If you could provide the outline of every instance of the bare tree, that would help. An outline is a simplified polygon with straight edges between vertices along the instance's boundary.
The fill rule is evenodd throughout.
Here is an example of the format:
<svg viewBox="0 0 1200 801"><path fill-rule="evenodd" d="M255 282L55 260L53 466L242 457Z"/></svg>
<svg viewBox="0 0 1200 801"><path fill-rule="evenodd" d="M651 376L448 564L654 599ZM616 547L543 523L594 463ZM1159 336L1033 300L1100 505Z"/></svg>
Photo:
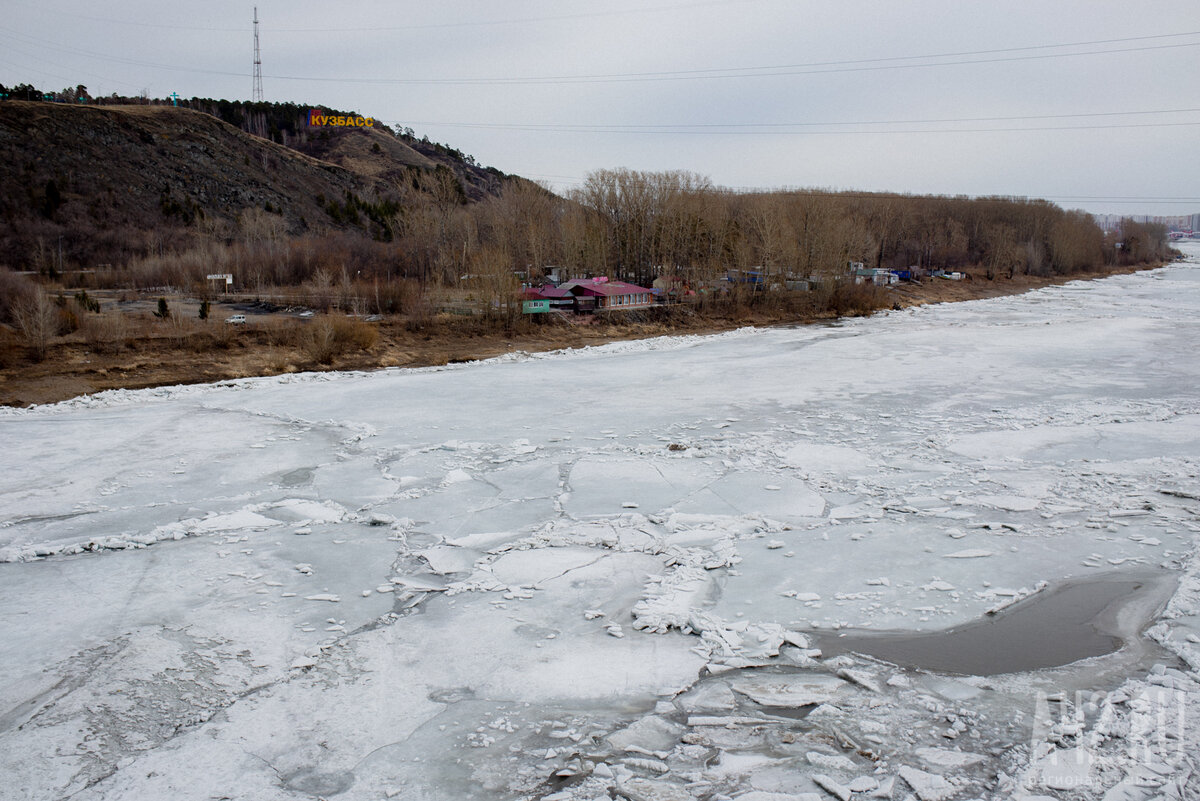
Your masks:
<svg viewBox="0 0 1200 801"><path fill-rule="evenodd" d="M244 210L239 216L238 225L243 241L248 243L273 247L277 245L287 234L287 225L282 216L268 212L261 208L255 207Z"/></svg>
<svg viewBox="0 0 1200 801"><path fill-rule="evenodd" d="M983 238L986 245L984 266L986 279L991 280L1007 269L1011 278L1016 266L1016 259L1011 260L1015 239L1015 232L1011 225L1000 223L991 223L984 226Z"/></svg>
<svg viewBox="0 0 1200 801"><path fill-rule="evenodd" d="M547 186L527 181L513 181L507 185L501 196L482 205L480 213L489 238L511 255L515 268L528 272L531 278L541 278L547 266L558 262L562 235L559 229L559 221L562 214L562 200L552 193Z"/></svg>
<svg viewBox="0 0 1200 801"><path fill-rule="evenodd" d="M471 259L472 274L476 276L475 281L480 291L480 301L484 316L501 321L507 326L511 326L520 310L519 290L520 286L513 272L511 258L505 251L489 244L481 248Z"/></svg>
<svg viewBox="0 0 1200 801"><path fill-rule="evenodd" d="M27 293L12 304L11 313L16 325L28 342L38 362L45 359L51 341L58 331L58 311L54 304L40 287L34 291Z"/></svg>

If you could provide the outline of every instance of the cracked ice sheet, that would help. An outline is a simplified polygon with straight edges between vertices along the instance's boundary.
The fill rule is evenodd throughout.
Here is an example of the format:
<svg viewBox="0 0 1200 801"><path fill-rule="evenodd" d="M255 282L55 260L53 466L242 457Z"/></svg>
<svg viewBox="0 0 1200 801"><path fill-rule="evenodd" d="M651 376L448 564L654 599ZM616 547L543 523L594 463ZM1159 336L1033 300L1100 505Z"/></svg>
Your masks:
<svg viewBox="0 0 1200 801"><path fill-rule="evenodd" d="M0 526L0 559L14 557L28 548L55 549L83 542L94 536L135 538L183 518L235 511L249 504L279 500L296 494L283 477L328 461L339 434L273 420L195 408L191 403L88 410L74 414L33 415L29 418L0 417L0 431L9 464L22 464L22 470L4 471L0 482L3 516Z"/></svg>
<svg viewBox="0 0 1200 801"><path fill-rule="evenodd" d="M301 537L276 531L194 538L138 550L80 555L30 563L0 564L0 598L7 613L0 617L0 664L5 665L0 690L0 771L28 789L31 798L54 797L62 790L101 777L130 755L148 751L169 740L176 725L185 728L236 702L244 692L279 681L296 658L340 635L327 630L331 616L349 632L391 610L393 594L361 594L386 578L397 548L385 529L358 524L314 526L313 534ZM20 758L24 747L61 755L55 760ZM341 597L339 604L304 600L319 593ZM302 574L294 568L298 562L312 565L312 574ZM44 609L64 609L63 614L39 615Z"/></svg>
<svg viewBox="0 0 1200 801"><path fill-rule="evenodd" d="M721 578L714 612L725 619L740 618L777 623L800 630L842 628L933 630L947 628L979 618L988 610L1010 599L1014 590L1034 588L1038 582L1077 579L1125 565L1159 565L1162 549L1182 554L1194 546L1191 535L1173 534L1163 546L1147 546L1123 536L1097 542L1096 530L1080 527L1050 535L971 529L962 538L952 539L926 521L901 518L868 525L846 524L824 530L788 531L738 543L741 560L736 570ZM1096 567L1084 565L1080 554L1100 553ZM953 553L988 553L979 558L952 558Z"/></svg>
<svg viewBox="0 0 1200 801"><path fill-rule="evenodd" d="M621 514L625 503L646 513L663 510L675 506L717 477L711 465L676 460L623 458L606 460L586 458L576 463L570 471L571 494L564 504L565 511L577 517Z"/></svg>
<svg viewBox="0 0 1200 801"><path fill-rule="evenodd" d="M986 604L979 592L1087 573L1115 559L1178 565L1194 546L1198 396L1196 271L1173 269L983 302L932 307L818 328L745 331L431 370L287 377L109 395L42 409L0 411L5 440L20 443L20 462L49 482L68 476L62 494L39 494L37 513L57 519L40 544L123 532L120 526L71 522L76 504L110 504L134 519L141 509L125 498L169 504L143 528L244 512L277 517L278 527L208 532L146 548L3 565L5 710L31 710L25 729L3 728L7 765L37 765L47 742L79 744L62 726L95 726L111 746L98 763L118 771L91 794L133 798L186 792L277 799L337 791L355 773L346 797L369 797L421 769L408 760L438 759L439 787L474 786L476 766L513 764L534 776L545 765L530 739L470 746L438 729L434 714L465 727L505 708L527 728L544 695L596 727L639 716L697 672L696 637L635 631L629 619L650 577L669 573L664 554L611 552L594 565L573 546L545 564L527 538L562 517L559 484L575 464L679 465L679 484L651 483L648 504L708 479L684 501L697 519L759 511L790 496L825 501L792 528L730 541L743 563L706 573L725 582L719 608L698 592L692 603L746 624L771 622L782 603L823 621L949 620ZM393 575L429 572L410 546L460 576L479 561L512 559L515 576L572 587L575 594L533 590L433 594L420 613L389 618L397 592L371 592ZM369 492L342 503L408 520L389 527L320 518L303 537L290 533L301 505L270 509L267 501L335 501L321 495L378 475ZM178 480L159 450L109 430L134 431L142 421L174 448L211 428L241 447L202 446L215 469ZM163 667L147 688L146 715L87 722L82 713L122 685L121 664L147 666ZM22 543L37 545L38 527L16 523L41 485L19 473L0 497L0 538L25 525ZM113 669L93 671L57 708L81 710L79 720L54 721L42 693L58 678L85 674L97 648L114 649ZM921 696L860 708L854 720L927 726L929 712ZM234 694L330 639L344 644L310 656L313 666L239 701ZM1187 594L1160 635L1186 655L1200 600ZM974 435L1035 437L1049 430L1050 448L956 451ZM570 485L602 504L625 501L610 478ZM80 615L44 615L81 588L91 592ZM818 594L816 600L758 601L760 587ZM977 505L973 498L1037 498L1033 509ZM1001 708L1024 708L1029 685L1016 678ZM171 669L192 652L205 687ZM487 523L494 501L535 508ZM41 795L61 795L73 779L46 773ZM376 704L394 717L363 724L362 706ZM317 481L321 465L352 465L331 481ZM1061 430L1098 428L1100 440L1071 435L1058 446ZM886 744L891 765L909 758L900 742ZM439 539L460 530L461 558ZM226 711L206 721L183 714L223 706ZM155 725L180 732L163 741L145 735ZM945 554L975 550L994 556L949 560ZM618 525L606 507L589 523ZM518 540L531 550L488 554ZM488 798L519 796L502 783ZM863 515L834 521L830 508ZM613 621L625 628L621 640L606 633ZM177 710L167 700L196 698Z"/></svg>
<svg viewBox="0 0 1200 801"><path fill-rule="evenodd" d="M618 712L645 706L661 695L677 692L692 682L703 661L690 650L692 639L681 635L617 639L604 632L605 619L586 620L584 611L600 606L615 619L627 618L648 574L662 569L661 560L653 556L605 552L557 554L560 549L515 552L504 558L524 560L522 575L541 575L540 588L530 599L497 606L494 592L465 593L431 600L417 619L423 635L416 639L405 626L378 627L336 647L322 664L266 689L227 711L223 717L145 756L92 791L98 799L142 798L170 789L173 799L208 798L213 792L254 799L292 798L272 787L279 777L295 786L307 778L346 790L345 798L378 798L390 787L404 787L400 799L418 799L421 786L461 787L459 798L493 798L464 776L461 761L492 763L497 773L512 761L507 741L478 746L468 735L504 711L519 724L518 739L532 737L533 724L553 705L563 714L597 708ZM407 743L406 738L441 712L462 702L468 713L447 733L432 732L422 743Z"/></svg>

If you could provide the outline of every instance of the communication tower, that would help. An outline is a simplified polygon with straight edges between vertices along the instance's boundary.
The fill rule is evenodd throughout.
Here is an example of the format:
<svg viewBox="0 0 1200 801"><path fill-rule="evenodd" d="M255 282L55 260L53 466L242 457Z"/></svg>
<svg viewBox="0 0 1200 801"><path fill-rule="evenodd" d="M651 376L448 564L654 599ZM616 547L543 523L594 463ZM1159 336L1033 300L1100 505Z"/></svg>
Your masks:
<svg viewBox="0 0 1200 801"><path fill-rule="evenodd" d="M252 101L257 102L261 102L263 98L262 76L257 13L257 7L254 7L254 18L253 22L254 28L253 71L253 80Z"/></svg>

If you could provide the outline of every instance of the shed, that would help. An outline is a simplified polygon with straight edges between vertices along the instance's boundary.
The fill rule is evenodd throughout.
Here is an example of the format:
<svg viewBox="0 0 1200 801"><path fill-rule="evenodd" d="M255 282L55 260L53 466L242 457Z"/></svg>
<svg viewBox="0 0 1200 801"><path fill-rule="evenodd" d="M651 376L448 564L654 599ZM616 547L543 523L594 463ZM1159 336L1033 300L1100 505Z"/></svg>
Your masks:
<svg viewBox="0 0 1200 801"><path fill-rule="evenodd" d="M854 272L855 284L871 283L878 285L889 285L898 283L899 279L893 272L879 268L867 268L863 269L856 269Z"/></svg>

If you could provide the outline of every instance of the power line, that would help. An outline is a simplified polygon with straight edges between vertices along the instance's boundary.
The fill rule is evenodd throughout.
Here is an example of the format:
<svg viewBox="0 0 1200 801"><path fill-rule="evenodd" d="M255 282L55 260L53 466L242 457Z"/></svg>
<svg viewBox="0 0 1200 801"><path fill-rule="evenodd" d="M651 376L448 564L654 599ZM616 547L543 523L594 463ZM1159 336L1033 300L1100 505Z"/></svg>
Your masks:
<svg viewBox="0 0 1200 801"><path fill-rule="evenodd" d="M1200 112L1200 107L1194 108L1101 112L1086 112L1062 114L1003 116L885 120L766 123L731 123L606 125L548 124L521 124L538 128L559 129L570 131L605 130L616 128L645 129L670 129L747 128L815 127L833 125L882 125L1009 121L1124 116L1191 113ZM510 124L432 122L424 121L415 121L410 124L435 125L477 125L483 127L508 127Z"/></svg>
<svg viewBox="0 0 1200 801"><path fill-rule="evenodd" d="M1061 199L1080 200L1115 201L1146 202L1177 202L1200 203L1200 197L1182 197L1178 196L1160 197L1136 196L1098 197L1096 196L1054 196Z"/></svg>
<svg viewBox="0 0 1200 801"><path fill-rule="evenodd" d="M269 28L270 33L310 33L396 31L508 26L535 23L579 20L606 17L641 15L708 6L737 5L753 3L760 0L705 0L701 1L632 9L492 20L478 20L393 26ZM38 6L39 10L48 10L61 15L94 22L172 30L216 32L243 32L243 28L200 26L189 26L174 24L153 23L137 20L126 20L61 11Z"/></svg>
<svg viewBox="0 0 1200 801"><path fill-rule="evenodd" d="M1140 204L1185 205L1200 205L1200 197L1100 196L1054 195L1017 195L1001 193L976 194L920 193L887 191L818 189L793 187L727 186L713 184L706 189L696 190L718 194L785 194L812 197L832 197L850 199L889 199L922 201L931 198L949 198L966 197L978 201L998 200L1035 202L1042 201L1079 201ZM582 177L531 173L520 173L521 177L552 179L556 183L579 187L585 186L587 179Z"/></svg>
<svg viewBox="0 0 1200 801"><path fill-rule="evenodd" d="M880 64L884 59L871 59L841 62L814 62L810 64L785 67L747 67L713 70L649 73L620 73L583 75L504 77L426 78L368 78L271 75L277 80L375 85L467 85L480 86L663 82L670 81L719 80L914 69L1052 59L1176 49L1200 46L1200 42L1182 43L1093 50L1084 52L1041 54L907 64L897 63ZM890 62L918 59L940 58L940 56L912 56L885 59ZM832 66L825 69L825 64L860 65L856 66ZM1196 33L1171 35L1173 36L1200 35ZM1038 48L1057 47L1049 44Z"/></svg>
<svg viewBox="0 0 1200 801"><path fill-rule="evenodd" d="M596 128L592 129L562 129L518 125L491 125L460 123L410 122L409 126L414 125L454 127L468 129L497 129L532 132L624 134L640 135L763 136L855 136L921 134L945 134L1105 130L1163 128L1200 126L1200 121L1186 122L1138 123L1083 125L990 127L984 128L912 128L888 130L853 130L847 129L825 130L719 130L667 129L649 130Z"/></svg>
<svg viewBox="0 0 1200 801"><path fill-rule="evenodd" d="M207 69L190 66L182 66L163 64L124 57L114 56L76 48L64 47L52 42L0 27L0 36L5 36L22 44L35 45L44 50L51 50L73 55L77 55L96 60L186 73L219 75L246 78L248 74L236 71Z"/></svg>
<svg viewBox="0 0 1200 801"><path fill-rule="evenodd" d="M736 2L712 0L624 10L601 11L572 14L492 20L463 21L395 26L304 28L282 28L277 30L285 32L298 32L305 33L426 30L435 29L504 26L534 23L566 21L648 14L699 7L746 4L757 0L740 0Z"/></svg>
<svg viewBox="0 0 1200 801"><path fill-rule="evenodd" d="M0 63L14 66L29 71L60 80L65 81L69 84L73 81L77 81L78 76L73 77L67 77L35 68L17 64L6 59L0 59Z"/></svg>
<svg viewBox="0 0 1200 801"><path fill-rule="evenodd" d="M693 190L718 194L785 194L809 197L830 197L856 199L872 199L925 200L931 198L952 198L966 197L979 201L995 200L1036 202L1043 201L1077 201L1196 205L1200 203L1200 196L1093 196L1051 194L1045 195L1015 194L996 192L971 195L966 193L939 193L881 190L845 189L831 189L795 186L736 186L711 184ZM545 179L555 183L580 187L585 185L588 179L584 177L522 171L517 173L520 177ZM645 186L650 184L631 175L624 175L621 182L639 186Z"/></svg>
<svg viewBox="0 0 1200 801"><path fill-rule="evenodd" d="M885 120L763 123L645 124L486 123L413 120L409 121L388 120L393 124L408 126L451 127L472 129L511 130L538 132L585 133L680 134L728 135L886 133L923 133L928 131L837 131L785 130L791 128L807 129L834 126L866 126L936 124L1075 119L1172 114L1200 113L1199 108L1192 108L1035 115ZM995 128L941 129L947 132L1046 130L1140 127L1167 127L1197 125L1200 121L1190 122L1135 123L1108 125L1051 126Z"/></svg>
<svg viewBox="0 0 1200 801"><path fill-rule="evenodd" d="M138 84L101 75L85 70L78 70L74 76L68 77L29 66L29 63L20 63L5 59L0 59L0 63L7 64L19 71L32 72L65 81L67 85L78 85L80 76L129 87L137 87ZM23 56L35 63L46 61L39 55L10 45L6 48L5 55L16 53ZM55 67L61 67L61 63L56 63Z"/></svg>
<svg viewBox="0 0 1200 801"><path fill-rule="evenodd" d="M631 76L679 75L734 71L782 70L814 67L871 64L928 59L960 58L970 56L980 56L1074 47L1086 47L1108 44L1121 44L1138 41L1146 41L1193 36L1200 36L1200 31L1180 33L1092 40L1065 43L951 52L909 56L879 57L879 58L772 65L752 67L729 68L725 70L709 69L659 73L627 73ZM1081 53L1064 55L1088 55L1092 53ZM1179 46L1188 46L1197 43L1187 43ZM1125 52L1122 50L1114 50L1110 52Z"/></svg>
<svg viewBox="0 0 1200 801"><path fill-rule="evenodd" d="M1089 50L1084 52L1044 53L1035 51L1200 36L1200 31L1147 36L924 55L762 66L675 71L510 77L416 78L375 78L275 75L266 76L275 80L370 85L472 85L485 86L647 82L757 78L940 67L1077 57L1175 49L1200 46L1200 41ZM39 42L46 48L97 59L167 70L235 76L244 74L236 72L154 63L66 47L7 29L0 28L8 34ZM974 56L998 56L993 58L968 58ZM1025 55L996 55L1006 53L1025 53ZM926 63L899 63L919 60Z"/></svg>

